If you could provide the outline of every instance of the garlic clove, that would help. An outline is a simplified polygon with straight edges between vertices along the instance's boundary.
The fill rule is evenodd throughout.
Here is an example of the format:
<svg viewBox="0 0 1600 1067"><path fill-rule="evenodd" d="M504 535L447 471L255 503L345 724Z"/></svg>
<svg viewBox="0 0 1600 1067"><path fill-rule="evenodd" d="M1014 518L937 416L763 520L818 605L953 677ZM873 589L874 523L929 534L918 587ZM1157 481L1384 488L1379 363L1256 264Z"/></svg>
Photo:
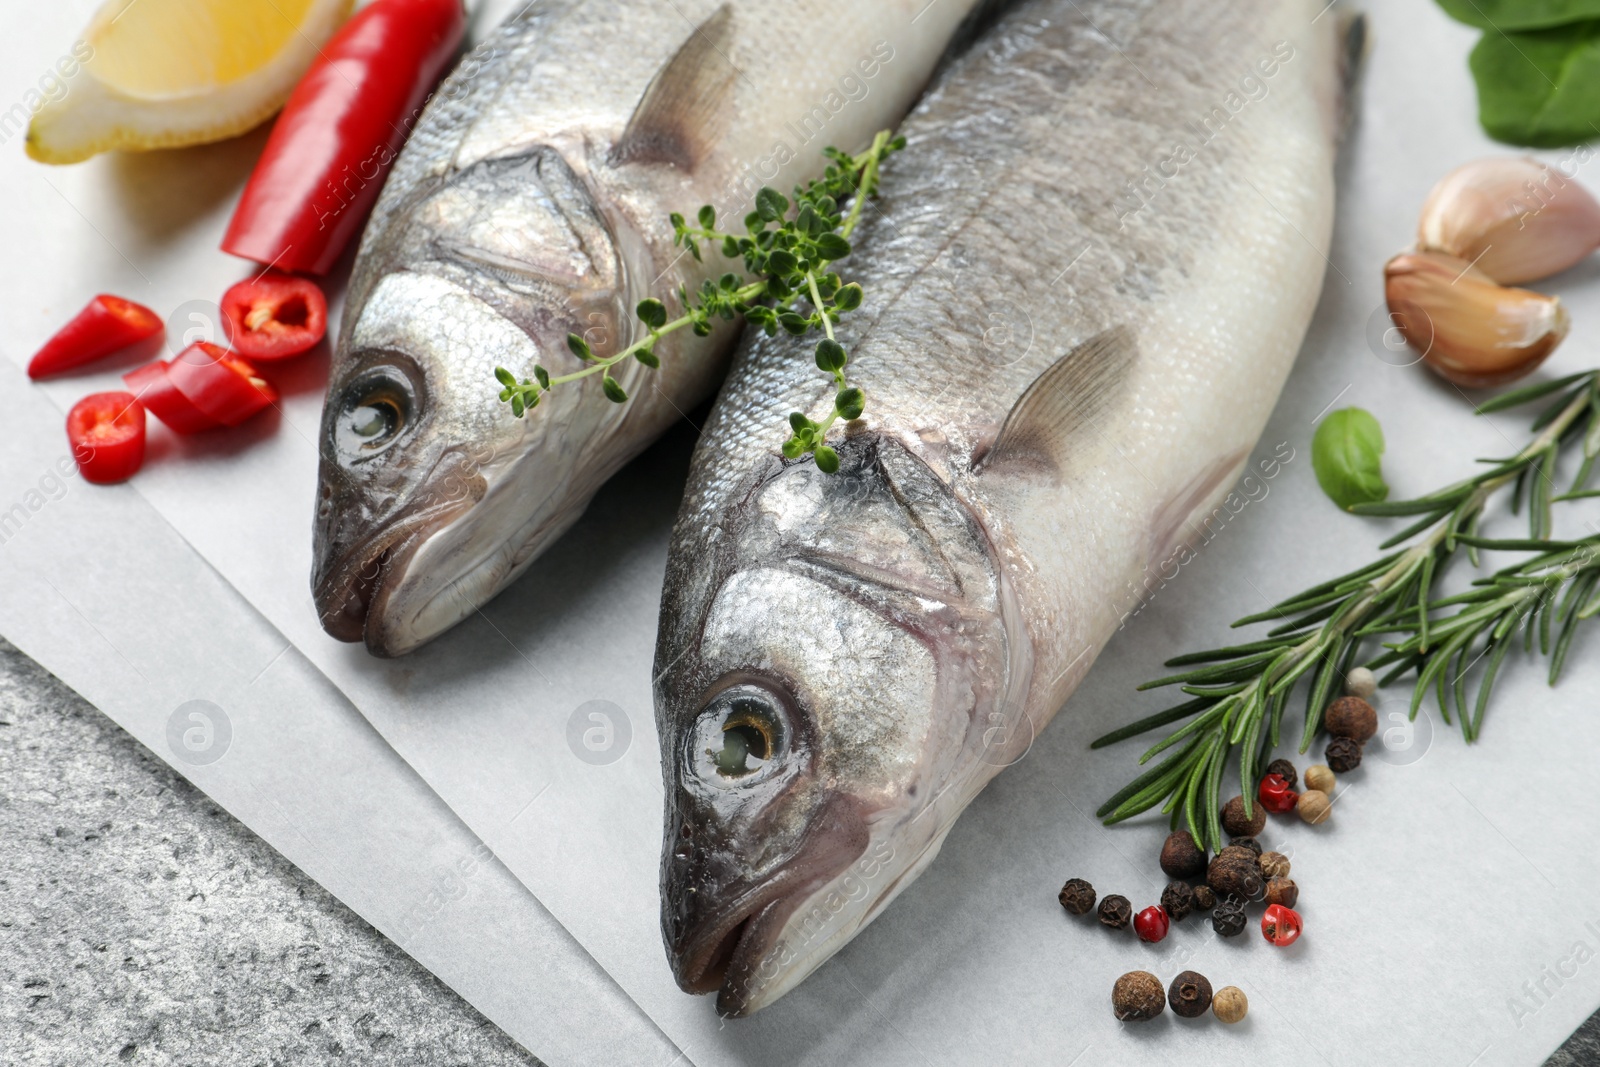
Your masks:
<svg viewBox="0 0 1600 1067"><path fill-rule="evenodd" d="M1478 160L1456 169L1440 181L1428 195L1419 224L1419 248L1464 258L1503 286L1532 281L1570 268L1600 246L1600 203L1575 180L1534 159L1497 157Z"/></svg>
<svg viewBox="0 0 1600 1067"><path fill-rule="evenodd" d="M1569 317L1559 299L1526 290L1503 287L1463 259L1438 253L1408 253L1393 258L1385 267L1386 296L1391 316L1408 342L1437 373L1460 386L1480 387L1504 384L1532 371L1557 347L1569 331Z"/></svg>

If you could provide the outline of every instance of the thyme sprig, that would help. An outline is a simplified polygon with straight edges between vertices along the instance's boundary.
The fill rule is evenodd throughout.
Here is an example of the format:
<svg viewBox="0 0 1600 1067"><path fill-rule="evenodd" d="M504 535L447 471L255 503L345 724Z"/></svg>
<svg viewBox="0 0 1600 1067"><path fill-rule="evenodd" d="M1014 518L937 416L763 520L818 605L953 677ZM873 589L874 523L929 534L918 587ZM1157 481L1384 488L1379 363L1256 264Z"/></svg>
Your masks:
<svg viewBox="0 0 1600 1067"><path fill-rule="evenodd" d="M815 348L815 365L834 379L834 409L819 422L800 411L789 415L790 435L781 448L788 459L813 454L819 468L830 474L838 470L838 455L823 442L837 419L859 419L866 405L863 391L847 383L848 352L835 338L834 326L843 315L860 307L865 296L860 285L844 281L831 265L851 254L850 236L860 221L866 201L877 192L883 160L905 146L905 140L882 130L863 154L854 156L831 147L823 151L829 162L821 178L793 189L793 201L770 187L758 191L754 210L745 217L743 234L717 229L717 213L711 205L701 207L693 223L677 212L670 216L676 246L703 262L703 249L717 248L725 258L742 261L743 272L732 271L705 281L693 296L681 285L677 297L683 313L670 321L664 302L650 297L637 304L636 315L646 335L610 357L598 357L583 336L568 334L568 348L586 367L558 377L536 364L533 378L520 381L505 367L495 368L501 398L520 419L556 387L599 374L605 395L615 403L627 402L628 395L610 371L630 357L653 369L661 366L654 350L661 338L688 327L698 336L710 335L717 319L730 321L740 315L772 337L780 329L798 337L819 329L824 335Z"/></svg>
<svg viewBox="0 0 1600 1067"><path fill-rule="evenodd" d="M1528 495L1532 543L1548 535L1550 504L1579 495L1600 450L1600 372L1593 371L1509 392L1478 408L1484 414L1559 394L1534 423L1535 438L1511 458L1484 461L1488 469L1418 499L1357 506L1361 514L1421 517L1382 545L1383 550L1420 535L1416 543L1235 622L1234 627L1277 621L1262 640L1175 657L1166 666L1192 668L1145 684L1140 690L1176 686L1192 699L1102 736L1090 746L1097 749L1174 723L1184 723L1141 755L1140 765L1165 757L1114 794L1096 813L1110 825L1161 805L1176 828L1181 817L1198 841L1215 850L1223 843L1219 815L1222 779L1229 759L1238 756L1238 780L1248 813L1252 808L1257 768L1279 741L1284 712L1299 681L1308 680L1299 751L1306 752L1320 729L1324 706L1379 625L1414 629L1414 636L1382 659L1398 668L1391 678L1426 661L1436 639L1454 643L1460 630L1438 635L1429 613L1441 604L1429 599L1436 577L1462 546L1475 561L1485 542L1476 535L1485 505L1501 489L1514 484L1515 499ZM1568 493L1557 496L1548 488L1560 450L1581 438L1585 460ZM1436 683L1437 674L1426 667L1418 691Z"/></svg>

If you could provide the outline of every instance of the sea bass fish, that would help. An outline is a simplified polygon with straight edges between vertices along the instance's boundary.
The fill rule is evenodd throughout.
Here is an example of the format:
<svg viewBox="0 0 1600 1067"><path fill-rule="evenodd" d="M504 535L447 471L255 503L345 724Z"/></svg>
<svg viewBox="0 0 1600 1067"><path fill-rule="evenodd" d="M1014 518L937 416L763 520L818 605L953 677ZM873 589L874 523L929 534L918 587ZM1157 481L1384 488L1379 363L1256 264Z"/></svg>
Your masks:
<svg viewBox="0 0 1600 1067"><path fill-rule="evenodd" d="M566 338L577 333L603 358L643 336L632 309L648 295L680 308L674 294L728 268L715 253L703 265L674 246L668 215L712 204L723 218L742 219L763 184L783 189L821 174L825 145L856 151L905 115L978 0L676 0L548 0L529 5L459 65L427 109L392 171L363 239L350 287L324 409L313 581L316 605L326 632L385 656L405 654L467 617L526 570L540 553L575 522L605 479L714 390L738 335L731 324L702 339L684 330L658 345L659 373L630 361L614 370L632 399L621 406L607 400L597 379L562 387L522 421L497 399L496 366L529 379L538 363L554 376L580 369Z"/></svg>
<svg viewBox="0 0 1600 1067"><path fill-rule="evenodd" d="M664 942L681 988L718 994L719 1012L744 1016L774 1002L848 942L931 863L959 813L1000 770L1019 759L1084 676L1150 568L1185 552L1249 458L1294 360L1320 294L1334 207L1333 166L1352 37L1322 0L1038 0L1017 7L943 76L901 129L910 143L892 162L849 273L867 292L862 316L841 326L851 384L865 390L865 417L832 430L838 473L780 454L789 412L825 415L836 387L812 366L808 341L756 338L740 353L698 446L671 548L656 657L656 703L667 797L662 872Z"/></svg>

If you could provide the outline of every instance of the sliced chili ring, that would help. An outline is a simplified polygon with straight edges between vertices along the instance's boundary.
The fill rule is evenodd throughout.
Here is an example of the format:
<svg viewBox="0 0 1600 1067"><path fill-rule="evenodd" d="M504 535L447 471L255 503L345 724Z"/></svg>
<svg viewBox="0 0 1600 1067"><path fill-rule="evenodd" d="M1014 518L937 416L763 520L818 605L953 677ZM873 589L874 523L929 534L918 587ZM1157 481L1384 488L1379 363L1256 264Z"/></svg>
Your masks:
<svg viewBox="0 0 1600 1067"><path fill-rule="evenodd" d="M104 392L90 395L79 401L69 412L66 422L67 434L79 469L86 481L97 484L111 484L127 480L141 468L144 459L146 440L146 411L136 397L126 392Z"/></svg>
<svg viewBox="0 0 1600 1067"><path fill-rule="evenodd" d="M232 286L223 297L222 310L227 322L232 345L242 356L257 360L285 359L303 354L322 340L327 329L327 302L322 290L313 281L280 272L272 271Z"/></svg>
<svg viewBox="0 0 1600 1067"><path fill-rule="evenodd" d="M277 400L277 393L269 383L257 376L252 366L223 348L207 342L198 342L177 355L166 367L167 376L179 392L198 409L223 426L238 426Z"/></svg>
<svg viewBox="0 0 1600 1067"><path fill-rule="evenodd" d="M122 379L147 409L177 434L187 435L218 428L221 424L194 405L173 384L168 374L168 364L158 361L125 374Z"/></svg>
<svg viewBox="0 0 1600 1067"><path fill-rule="evenodd" d="M164 328L162 320L147 307L109 294L101 294L45 343L31 359L28 368L30 378L36 379L66 371L98 360L162 332Z"/></svg>

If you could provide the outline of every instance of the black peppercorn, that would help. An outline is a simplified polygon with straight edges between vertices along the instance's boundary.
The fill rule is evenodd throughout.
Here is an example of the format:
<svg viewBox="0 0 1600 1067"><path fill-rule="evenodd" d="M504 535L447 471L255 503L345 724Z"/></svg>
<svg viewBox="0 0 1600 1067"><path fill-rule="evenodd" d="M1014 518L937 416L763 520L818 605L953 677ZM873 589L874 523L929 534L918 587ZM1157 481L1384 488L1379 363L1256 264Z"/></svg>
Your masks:
<svg viewBox="0 0 1600 1067"><path fill-rule="evenodd" d="M1293 763L1285 759L1278 759L1270 762L1265 771L1267 775L1276 774L1282 777L1287 784L1289 790L1298 790L1298 778L1297 771Z"/></svg>
<svg viewBox="0 0 1600 1067"><path fill-rule="evenodd" d="M1253 837L1238 837L1230 839L1230 845L1240 847L1248 848L1257 856L1261 855L1263 850L1257 838Z"/></svg>
<svg viewBox="0 0 1600 1067"><path fill-rule="evenodd" d="M1337 774L1343 774L1353 770L1360 765L1362 756L1362 746L1360 742L1348 738L1336 737L1329 741L1325 751L1325 759L1329 768Z"/></svg>
<svg viewBox="0 0 1600 1067"><path fill-rule="evenodd" d="M1073 878L1066 882L1060 892L1058 898L1062 907L1072 915L1084 915L1095 906L1096 895L1092 885L1083 879Z"/></svg>
<svg viewBox="0 0 1600 1067"><path fill-rule="evenodd" d="M1194 892L1187 882L1173 881L1167 885L1161 895L1160 902L1172 921L1180 921L1192 911L1194 906Z"/></svg>
<svg viewBox="0 0 1600 1067"><path fill-rule="evenodd" d="M1196 910L1209 911L1214 907L1217 901L1215 893L1209 886L1203 884L1193 888L1193 894Z"/></svg>
<svg viewBox="0 0 1600 1067"><path fill-rule="evenodd" d="M1112 929L1122 929L1129 925L1132 915L1131 903L1126 897L1113 894L1105 897L1099 904L1098 913L1099 922Z"/></svg>
<svg viewBox="0 0 1600 1067"><path fill-rule="evenodd" d="M1113 1005L1116 1018L1121 1021L1145 1021L1158 1016L1165 1009L1166 997L1159 980L1155 975L1145 971L1134 971L1123 975L1115 982L1113 994Z"/></svg>
<svg viewBox="0 0 1600 1067"><path fill-rule="evenodd" d="M1253 898L1261 893L1264 883L1255 854L1250 849L1229 845L1209 865L1206 882L1220 896L1232 895L1244 898Z"/></svg>
<svg viewBox="0 0 1600 1067"><path fill-rule="evenodd" d="M1183 1018L1195 1018L1204 1014L1210 1007L1213 997L1211 984L1203 975L1188 969L1175 977L1168 990L1167 999L1174 1013Z"/></svg>
<svg viewBox="0 0 1600 1067"><path fill-rule="evenodd" d="M1221 820L1223 827L1231 836L1252 837L1258 834L1264 829L1266 822L1266 810L1258 803L1251 803L1249 816L1245 811L1245 797L1236 795L1226 803L1221 812Z"/></svg>
<svg viewBox="0 0 1600 1067"><path fill-rule="evenodd" d="M1243 932L1247 924L1247 919L1244 899L1230 896L1219 901L1212 913L1212 925L1217 934L1223 937L1233 937Z"/></svg>
<svg viewBox="0 0 1600 1067"><path fill-rule="evenodd" d="M1208 859L1206 850L1200 847L1188 830L1179 830L1169 835L1162 848L1160 859L1161 869L1172 879L1185 879L1197 877L1204 873Z"/></svg>

